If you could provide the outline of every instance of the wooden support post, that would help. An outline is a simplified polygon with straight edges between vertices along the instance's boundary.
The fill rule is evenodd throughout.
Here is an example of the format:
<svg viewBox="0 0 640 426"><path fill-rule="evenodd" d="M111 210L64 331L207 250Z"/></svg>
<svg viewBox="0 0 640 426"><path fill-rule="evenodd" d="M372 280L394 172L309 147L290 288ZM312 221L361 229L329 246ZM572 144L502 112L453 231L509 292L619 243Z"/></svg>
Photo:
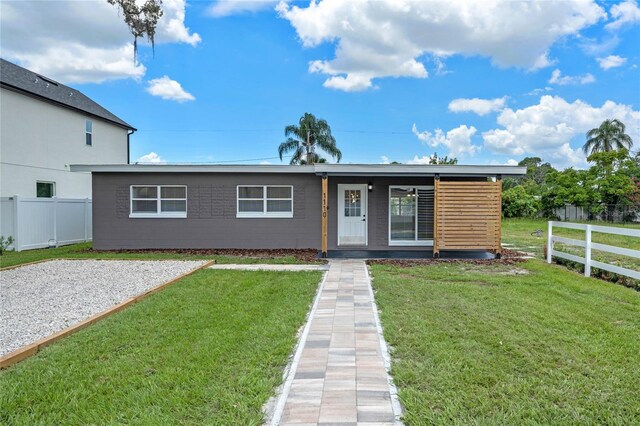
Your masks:
<svg viewBox="0 0 640 426"><path fill-rule="evenodd" d="M328 244L328 177L325 173L322 177L322 213L321 211L322 219L321 231L322 233L322 245L321 249L323 258L327 258Z"/></svg>
<svg viewBox="0 0 640 426"><path fill-rule="evenodd" d="M436 175L434 179L434 218L433 231L433 257L436 258L439 256L438 239L438 227L439 223L438 210L439 186L440 180L440 176Z"/></svg>
<svg viewBox="0 0 640 426"><path fill-rule="evenodd" d="M496 179L496 184L499 189L497 204L498 203L497 209L498 213L497 220L498 227L497 232L497 239L496 256L497 260L501 258L501 225L502 217L501 212L502 190L502 175L498 175Z"/></svg>

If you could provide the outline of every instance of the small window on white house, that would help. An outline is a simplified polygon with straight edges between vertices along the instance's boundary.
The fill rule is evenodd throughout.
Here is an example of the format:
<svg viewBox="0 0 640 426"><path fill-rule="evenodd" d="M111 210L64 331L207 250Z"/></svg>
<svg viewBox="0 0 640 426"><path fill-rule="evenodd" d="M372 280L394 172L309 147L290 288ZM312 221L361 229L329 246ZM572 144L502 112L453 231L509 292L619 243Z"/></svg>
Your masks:
<svg viewBox="0 0 640 426"><path fill-rule="evenodd" d="M55 196L55 182L36 182L36 196L42 198L51 198Z"/></svg>
<svg viewBox="0 0 640 426"><path fill-rule="evenodd" d="M92 144L92 121L88 119L86 119L85 124L85 137L86 145L91 146Z"/></svg>
<svg viewBox="0 0 640 426"><path fill-rule="evenodd" d="M281 218L289 218L293 217L293 186L271 185L265 186L238 186L237 191L237 217L242 218L258 218L262 217Z"/></svg>
<svg viewBox="0 0 640 426"><path fill-rule="evenodd" d="M161 217L172 218L187 218L187 187L178 185L133 185L130 190L131 204L130 213L130 217L149 218Z"/></svg>

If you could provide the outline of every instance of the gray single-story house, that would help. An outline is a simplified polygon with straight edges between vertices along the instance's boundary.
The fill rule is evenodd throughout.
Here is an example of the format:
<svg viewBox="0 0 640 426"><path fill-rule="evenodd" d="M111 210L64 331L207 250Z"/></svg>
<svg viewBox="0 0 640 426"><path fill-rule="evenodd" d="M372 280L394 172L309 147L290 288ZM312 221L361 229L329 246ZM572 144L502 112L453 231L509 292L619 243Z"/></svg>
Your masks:
<svg viewBox="0 0 640 426"><path fill-rule="evenodd" d="M321 164L304 166L276 165L135 165L72 165L71 171L92 173L93 209L93 244L95 249L283 249L312 248L329 257L352 252L421 252L437 256L443 251L483 251L500 255L501 196L501 177L524 175L525 167L473 165Z"/></svg>

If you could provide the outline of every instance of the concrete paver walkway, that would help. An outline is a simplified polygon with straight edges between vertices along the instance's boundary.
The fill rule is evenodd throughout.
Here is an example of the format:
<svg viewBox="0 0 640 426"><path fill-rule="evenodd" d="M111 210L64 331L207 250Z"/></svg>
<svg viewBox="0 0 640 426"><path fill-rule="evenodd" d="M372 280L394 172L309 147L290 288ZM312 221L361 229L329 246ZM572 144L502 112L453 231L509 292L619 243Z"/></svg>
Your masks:
<svg viewBox="0 0 640 426"><path fill-rule="evenodd" d="M275 411L272 424L291 425L314 424L390 425L399 424L400 408L388 372L388 354L382 337L369 278L364 261L349 260L339 261L333 260L303 335Z"/></svg>

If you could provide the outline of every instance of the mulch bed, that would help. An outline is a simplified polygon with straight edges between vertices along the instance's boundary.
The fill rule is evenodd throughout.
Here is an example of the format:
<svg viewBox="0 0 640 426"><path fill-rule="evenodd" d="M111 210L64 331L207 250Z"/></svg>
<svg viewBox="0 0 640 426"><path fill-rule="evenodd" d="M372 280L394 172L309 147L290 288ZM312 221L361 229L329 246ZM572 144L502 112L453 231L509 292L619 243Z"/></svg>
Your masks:
<svg viewBox="0 0 640 426"><path fill-rule="evenodd" d="M318 251L315 249L150 249L128 250L98 250L88 249L87 252L100 253L146 253L150 254L167 253L183 255L195 255L208 256L212 255L267 259L265 258L275 258L293 256L299 261L307 263L326 263L326 260L318 258Z"/></svg>
<svg viewBox="0 0 640 426"><path fill-rule="evenodd" d="M528 259L524 259L525 253L507 249L503 249L501 255L501 259L415 259L371 259L366 261L368 265L374 264L391 265L405 267L448 263L451 264L468 264L489 265L493 264L508 265L513 265L522 262Z"/></svg>

